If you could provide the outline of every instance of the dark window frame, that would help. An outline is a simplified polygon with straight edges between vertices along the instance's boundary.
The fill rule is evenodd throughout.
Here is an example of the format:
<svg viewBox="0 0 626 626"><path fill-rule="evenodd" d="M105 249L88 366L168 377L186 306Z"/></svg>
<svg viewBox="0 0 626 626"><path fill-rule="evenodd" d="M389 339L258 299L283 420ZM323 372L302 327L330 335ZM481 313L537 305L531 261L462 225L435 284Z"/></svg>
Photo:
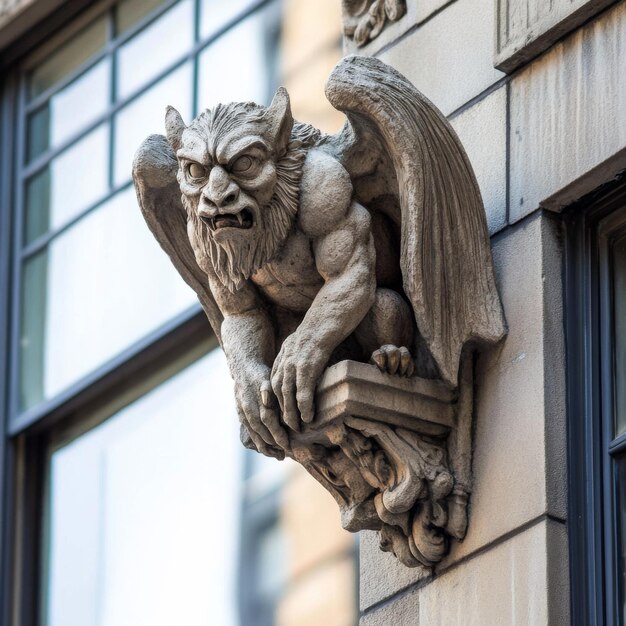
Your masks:
<svg viewBox="0 0 626 626"><path fill-rule="evenodd" d="M626 231L626 173L622 175L575 204L565 217L567 239L565 256L567 364L568 372L569 537L572 623L576 625L603 624L610 626L619 624L617 591L618 587L614 464L613 455L626 449L626 437L622 436L613 447L613 335L610 242Z"/></svg>

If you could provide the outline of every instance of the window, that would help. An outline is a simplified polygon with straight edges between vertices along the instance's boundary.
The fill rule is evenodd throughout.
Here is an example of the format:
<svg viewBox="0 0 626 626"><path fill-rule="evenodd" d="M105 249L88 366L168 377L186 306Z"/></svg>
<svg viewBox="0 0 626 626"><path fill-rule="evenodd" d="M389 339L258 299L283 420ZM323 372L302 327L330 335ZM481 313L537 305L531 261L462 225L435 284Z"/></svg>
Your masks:
<svg viewBox="0 0 626 626"><path fill-rule="evenodd" d="M108 10L91 12L77 31L51 43L26 61L19 81L24 141L18 144L18 160L16 247L20 256L15 268L15 302L19 302L14 345L18 391L13 399L12 414L27 419L44 402L53 400L150 334L197 305L194 293L183 283L147 229L137 208L131 180L132 156L142 140L151 133L163 132L164 109L170 103L189 121L204 103L237 99L267 102L273 86L279 32L277 2L182 0L173 3L150 0L122 0Z"/></svg>
<svg viewBox="0 0 626 626"><path fill-rule="evenodd" d="M228 626L237 624L237 577L235 555L237 551L242 463L232 385L223 353L216 350L199 359L79 437L65 434L49 445L47 466L48 492L46 514L49 529L43 551L44 575L43 623L47 626L83 626L91 624L127 624L205 626L212 623Z"/></svg>
<svg viewBox="0 0 626 626"><path fill-rule="evenodd" d="M0 623L15 626L225 625L275 624L280 604L291 590L293 546L284 523L283 492L291 477L287 466L246 451L239 442L231 383L223 357L196 300L152 238L138 210L130 176L133 152L149 133L163 133L165 104L173 104L187 121L209 103L232 100L269 101L278 82L284 15L281 0L69 0L11 49L0 74L0 351L8 359L0 368L0 470L3 491L0 504ZM339 55L339 19L334 33L322 33L324 60ZM311 55L292 76L301 77L320 60L310 39ZM310 107L321 100L302 91L301 97ZM350 616L327 626L352 626ZM352 552L341 555L349 565L356 563ZM331 615L334 607L326 598L319 598Z"/></svg>
<svg viewBox="0 0 626 626"><path fill-rule="evenodd" d="M573 615L576 624L626 624L626 227L626 187L622 179L575 207L568 219L567 278L568 299L567 316L569 387L570 503L570 538Z"/></svg>

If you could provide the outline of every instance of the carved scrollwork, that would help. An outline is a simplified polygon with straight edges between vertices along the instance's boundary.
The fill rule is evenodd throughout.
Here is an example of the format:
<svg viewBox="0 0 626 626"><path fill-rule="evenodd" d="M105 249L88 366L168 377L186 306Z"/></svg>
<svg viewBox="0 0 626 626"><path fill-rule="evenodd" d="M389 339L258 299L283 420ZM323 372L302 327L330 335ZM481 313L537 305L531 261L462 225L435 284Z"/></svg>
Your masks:
<svg viewBox="0 0 626 626"><path fill-rule="evenodd" d="M343 362L329 369L321 381L318 403L326 409L319 420L304 430L292 443L293 457L333 495L340 508L343 527L350 531L379 530L381 549L392 552L407 567L432 567L446 555L451 539L463 539L466 531L469 482L468 468L456 465L450 458L449 446L462 440L464 446L470 445L470 439L463 434L471 425L471 377L468 363L457 394L444 398L436 381L422 380L402 381L403 389L399 389L399 381L377 371L374 367L351 362ZM433 403L439 406L448 405L452 412L452 420L430 419ZM404 410L415 412L415 419L403 416ZM389 412L395 404L396 414Z"/></svg>
<svg viewBox="0 0 626 626"><path fill-rule="evenodd" d="M388 20L392 22L399 20L406 12L406 0L343 0L343 28L345 36L353 39L357 46L361 47L377 37L383 29Z"/></svg>

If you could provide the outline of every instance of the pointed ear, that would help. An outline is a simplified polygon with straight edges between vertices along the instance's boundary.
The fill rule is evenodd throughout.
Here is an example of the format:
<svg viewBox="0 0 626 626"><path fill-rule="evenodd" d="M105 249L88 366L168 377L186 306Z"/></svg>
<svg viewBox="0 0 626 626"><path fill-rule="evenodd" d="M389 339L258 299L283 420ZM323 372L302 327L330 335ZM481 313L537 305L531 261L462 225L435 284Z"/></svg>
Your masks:
<svg viewBox="0 0 626 626"><path fill-rule="evenodd" d="M294 121L291 113L290 102L288 93L284 87L279 87L276 92L270 105L267 109L265 116L269 122L276 153L278 156L283 154L289 142Z"/></svg>
<svg viewBox="0 0 626 626"><path fill-rule="evenodd" d="M165 125L166 137L172 149L175 153L180 148L182 140L182 134L186 127L180 114L173 106L166 106Z"/></svg>

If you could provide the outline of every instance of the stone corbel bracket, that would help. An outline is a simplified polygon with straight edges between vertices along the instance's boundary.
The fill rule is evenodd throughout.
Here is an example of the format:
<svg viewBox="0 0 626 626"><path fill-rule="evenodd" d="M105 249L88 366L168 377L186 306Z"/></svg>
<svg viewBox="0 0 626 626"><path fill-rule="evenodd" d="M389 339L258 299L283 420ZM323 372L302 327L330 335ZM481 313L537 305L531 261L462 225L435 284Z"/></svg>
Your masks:
<svg viewBox="0 0 626 626"><path fill-rule="evenodd" d="M346 37L353 39L357 47L362 47L379 35L388 21L394 22L400 19L406 12L406 0L342 0L343 20L343 30Z"/></svg>
<svg viewBox="0 0 626 626"><path fill-rule="evenodd" d="M458 389L452 391L440 381L420 378L402 378L381 373L375 366L351 361L343 361L327 369L318 387L316 420L293 439L293 457L333 495L340 508L343 528L351 531L379 530L381 548L394 554L404 565L432 567L447 554L451 539L463 539L467 526L467 506L471 483L471 436L473 393L472 354L464 358Z"/></svg>

